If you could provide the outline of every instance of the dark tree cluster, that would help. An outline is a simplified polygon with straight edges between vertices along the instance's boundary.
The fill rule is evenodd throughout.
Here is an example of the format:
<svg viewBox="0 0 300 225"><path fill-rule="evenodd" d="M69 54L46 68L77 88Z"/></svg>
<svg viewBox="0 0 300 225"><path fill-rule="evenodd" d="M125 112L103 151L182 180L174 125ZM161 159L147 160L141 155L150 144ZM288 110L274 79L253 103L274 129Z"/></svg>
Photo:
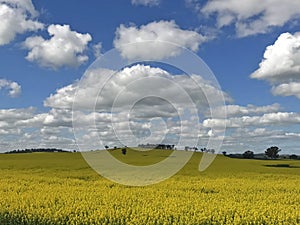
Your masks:
<svg viewBox="0 0 300 225"><path fill-rule="evenodd" d="M254 157L254 152L249 150L247 152L246 150L243 154L243 158L249 159L253 159Z"/></svg>
<svg viewBox="0 0 300 225"><path fill-rule="evenodd" d="M165 144L158 144L155 149L169 149L170 150L174 149L175 145Z"/></svg>
<svg viewBox="0 0 300 225"><path fill-rule="evenodd" d="M282 150L280 149L276 146L271 146L273 147L269 147L265 152L266 156L267 156L272 159L275 159L279 157L279 154L278 153Z"/></svg>
<svg viewBox="0 0 300 225"><path fill-rule="evenodd" d="M146 143L148 144L139 144L138 147L141 148L154 149L158 149L171 150L175 149L175 145L165 144L152 144Z"/></svg>
<svg viewBox="0 0 300 225"><path fill-rule="evenodd" d="M214 154L215 153L215 149L208 149L204 147L205 148L201 148L200 150L201 152L210 153Z"/></svg>
<svg viewBox="0 0 300 225"><path fill-rule="evenodd" d="M7 154L22 153L27 153L42 152L70 152L72 151L61 150L63 149L49 148L36 148L38 149L31 148L33 149L14 150L6 152L4 153ZM76 152L76 150L75 150L71 152Z"/></svg>

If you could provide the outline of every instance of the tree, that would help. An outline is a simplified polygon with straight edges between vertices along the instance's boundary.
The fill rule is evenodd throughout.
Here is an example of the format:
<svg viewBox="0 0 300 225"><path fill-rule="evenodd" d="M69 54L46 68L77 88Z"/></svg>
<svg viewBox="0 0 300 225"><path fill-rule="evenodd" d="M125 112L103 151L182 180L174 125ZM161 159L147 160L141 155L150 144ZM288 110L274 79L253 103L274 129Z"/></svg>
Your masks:
<svg viewBox="0 0 300 225"><path fill-rule="evenodd" d="M207 150L208 149L204 148L199 149L202 151L200 152L207 152Z"/></svg>
<svg viewBox="0 0 300 225"><path fill-rule="evenodd" d="M226 153L228 152L224 151L221 153L225 156L228 154Z"/></svg>
<svg viewBox="0 0 300 225"><path fill-rule="evenodd" d="M298 159L298 156L295 154L293 154L289 156L289 158L294 160Z"/></svg>
<svg viewBox="0 0 300 225"><path fill-rule="evenodd" d="M266 156L268 156L270 158L275 159L279 157L279 154L278 153L282 150L280 149L276 146L271 146L273 147L269 147L265 152Z"/></svg>
<svg viewBox="0 0 300 225"><path fill-rule="evenodd" d="M107 145L105 145L105 149L108 149L110 147Z"/></svg>
<svg viewBox="0 0 300 225"><path fill-rule="evenodd" d="M249 150L247 152L246 150L243 154L243 158L249 159L253 159L254 157L254 152Z"/></svg>

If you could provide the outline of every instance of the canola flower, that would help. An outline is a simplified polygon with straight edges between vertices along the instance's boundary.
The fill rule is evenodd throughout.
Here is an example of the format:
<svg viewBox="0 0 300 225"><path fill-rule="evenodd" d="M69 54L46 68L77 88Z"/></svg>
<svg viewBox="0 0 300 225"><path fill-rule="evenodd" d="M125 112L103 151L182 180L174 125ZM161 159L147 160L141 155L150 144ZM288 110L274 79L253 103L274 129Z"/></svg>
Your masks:
<svg viewBox="0 0 300 225"><path fill-rule="evenodd" d="M262 162L258 162L244 161L247 165L243 165L240 161L236 161L222 157L207 171L203 173L194 170L197 165L197 159L193 159L183 170L175 176L159 184L142 187L133 187L116 184L101 177L92 171L76 153L70 158L66 157L66 166L56 162L60 154L46 154L37 156L39 161L27 159L28 164L18 165L21 161L11 159L6 161L0 157L0 225L51 225L130 224L134 225L147 224L248 224L300 224L300 168L287 169L264 168ZM222 167L222 163L228 163L228 159L233 166ZM13 166L11 162L18 162ZM53 158L48 159L49 155Z"/></svg>

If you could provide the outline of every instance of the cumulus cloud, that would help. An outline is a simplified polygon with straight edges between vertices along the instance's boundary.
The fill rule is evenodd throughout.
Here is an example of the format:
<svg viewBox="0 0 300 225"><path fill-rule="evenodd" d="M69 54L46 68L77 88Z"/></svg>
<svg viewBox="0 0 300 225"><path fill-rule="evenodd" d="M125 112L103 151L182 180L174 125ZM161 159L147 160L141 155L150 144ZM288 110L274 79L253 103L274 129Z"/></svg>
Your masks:
<svg viewBox="0 0 300 225"><path fill-rule="evenodd" d="M35 109L31 107L30 108L18 109L0 109L0 121L10 123L14 123L19 120L25 120L31 118L34 114Z"/></svg>
<svg viewBox="0 0 300 225"><path fill-rule="evenodd" d="M300 99L300 82L291 82L289 83L281 84L272 88L272 92L274 95L287 96L293 96L293 95Z"/></svg>
<svg viewBox="0 0 300 225"><path fill-rule="evenodd" d="M208 106L208 101L206 96L215 96L219 93L224 95L227 101L232 100L227 94L219 91L217 87L214 86L200 76L196 75L186 76L188 75L173 75L163 69L140 64L125 68L119 72L106 69L96 69L87 71L80 83L76 82L57 90L58 91L45 100L44 104L48 107L70 109L73 105L75 95L76 99L76 106L81 109L90 109L92 105L98 110L111 110L112 105L116 109L126 106L134 101L140 96L144 95L153 96L163 96L170 101L181 103L188 103L185 98L188 97L199 107ZM151 98L140 103L151 105L149 106L161 105L162 101L155 98ZM187 95L177 95L180 87Z"/></svg>
<svg viewBox="0 0 300 225"><path fill-rule="evenodd" d="M48 112L40 113L33 107L28 108L10 109L0 109L0 151L6 151L16 149L47 147L52 147L70 149L77 149L73 133L71 127L72 114L71 111L52 109ZM7 142L13 138L14 142Z"/></svg>
<svg viewBox="0 0 300 225"><path fill-rule="evenodd" d="M9 91L8 95L13 98L18 97L21 93L21 87L18 83L4 79L0 79L0 90L3 89L8 89Z"/></svg>
<svg viewBox="0 0 300 225"><path fill-rule="evenodd" d="M179 27L174 21L163 21L153 22L146 25L143 25L139 27L132 25L128 27L121 25L116 31L116 36L114 40L114 45L121 53L122 57L129 59L141 59L157 60L174 56L178 55L180 52L180 47L184 47L189 49L193 51L197 51L200 45L208 39L195 31L189 30L184 30ZM167 41L170 44L166 44Z"/></svg>
<svg viewBox="0 0 300 225"><path fill-rule="evenodd" d="M81 150L99 149L102 145L117 146L121 146L125 142L119 141L126 139L129 146L135 144L135 137L145 142L150 141L154 143L159 143L164 140L167 143L176 143L176 134L184 138L188 139L196 132L199 138L198 147L206 146L207 142L211 136L218 137L217 129L212 130L212 126L216 128L223 122L227 123L229 130L224 142L223 150L240 152L246 149L257 151L263 150L262 148L275 144L294 153L298 151L298 145L292 146L292 143L299 142L300 135L297 131L290 128L290 124L299 124L300 120L300 114L290 112L268 113L258 116L251 116L233 117L226 120L216 119L207 119L200 123L198 128L196 125L199 121L193 118L180 120L172 119L173 114L159 116L166 116L166 120L154 117L140 120L138 116L132 118L128 116L127 111L121 111L117 114L113 114L109 112L104 112L76 111L72 113L72 109L52 109L48 112L42 113L37 112L34 108L27 108L23 109L0 109L0 151L5 151L15 149L45 147L54 147L68 149L77 149L77 144L79 144ZM77 136L76 144L72 127L72 119L80 126L75 128L81 136ZM265 111L272 111L273 106L266 106L269 110L259 107L254 113ZM8 138L14 138L14 143L7 143ZM116 136L116 132L120 136Z"/></svg>
<svg viewBox="0 0 300 225"><path fill-rule="evenodd" d="M57 127L55 128L64 127L72 127L72 112L71 110L61 109L52 109L48 112L42 113L36 113L36 111L31 108L27 109L20 109L21 112L26 112L26 110L30 112L31 113L26 115L30 115L26 118L16 118L16 114L14 111L14 115L16 119L17 120L13 122L15 126L26 128L24 127L33 127L37 128L48 127Z"/></svg>
<svg viewBox="0 0 300 225"><path fill-rule="evenodd" d="M44 25L36 20L34 19L38 14L33 5L31 0L1 0L0 3L0 45L4 45L9 43L14 40L17 34L22 34L29 31L36 31L40 29L43 29Z"/></svg>
<svg viewBox="0 0 300 225"><path fill-rule="evenodd" d="M88 34L82 34L75 31L72 31L69 25L55 25L53 24L48 27L48 32L51 38L47 40L40 36L35 36L27 38L23 44L24 47L29 50L29 52L25 59L33 62L34 61L42 66L51 68L56 69L60 67L66 66L77 67L79 66L88 60L88 56L84 52L86 49L88 44L93 38Z"/></svg>
<svg viewBox="0 0 300 225"><path fill-rule="evenodd" d="M95 57L97 58L101 56L102 44L100 41L99 43L98 43L94 45L93 46L93 52Z"/></svg>
<svg viewBox="0 0 300 225"><path fill-rule="evenodd" d="M242 5L239 0L212 0L207 2L205 6L201 8L201 12L209 16L216 15L217 25L219 28L233 24L235 25L236 29L237 35L241 37L263 33L267 33L271 28L276 27L282 26L291 20L300 18L300 4L298 0L266 0L262 1L258 0L244 1Z"/></svg>
<svg viewBox="0 0 300 225"><path fill-rule="evenodd" d="M215 95L217 89L199 76L173 75L163 69L139 64L125 68L119 72L102 69L88 70L81 83L77 81L70 85L59 89L45 100L45 106L53 107L50 111L41 113L32 108L20 109L6 109L0 110L0 150L39 147L53 147L69 149L77 149L76 144L79 144L81 150L99 149L105 145L114 146L121 146L125 143L129 146L134 146L138 143L177 143L179 137L186 139L188 145L193 142L193 138L200 138L196 146L205 147L208 142L209 138L219 138L218 130L226 124L230 130L225 140L223 149L227 151L233 151L235 147L239 152L247 148L257 150L262 143L273 144L281 143L280 147L284 148L283 142L299 142L300 136L295 129L267 129L273 127L289 127L294 124L300 124L300 114L290 112L277 112L281 108L279 104L260 106L249 105L245 106L231 105L226 107L229 115L228 119L203 117L198 118L191 112L184 114L183 112L192 106L182 95L185 91L201 112L206 112L208 105L201 90L205 90L208 95ZM16 140L11 147L6 144L9 137ZM74 120L76 133L77 143L75 141L73 130ZM74 97L76 97L76 106L72 112ZM147 92L143 98L139 98L141 94ZM181 88L179 96L177 88ZM129 111L127 105L132 104ZM270 138L273 143L268 143ZM164 97L169 101L164 101ZM220 106L219 110L224 110Z"/></svg>
<svg viewBox="0 0 300 225"><path fill-rule="evenodd" d="M160 0L131 0L131 2L133 5L137 5L152 6L156 6L160 4Z"/></svg>
<svg viewBox="0 0 300 225"><path fill-rule="evenodd" d="M10 6L11 7L17 7L24 10L25 11L29 12L31 15L36 16L38 15L38 12L36 11L34 6L31 0L0 0L0 3L6 4Z"/></svg>
<svg viewBox="0 0 300 225"><path fill-rule="evenodd" d="M248 126L256 127L272 125L286 125L299 124L300 120L300 114L292 112L279 112L275 113L268 113L264 114L261 116L250 116L234 117L226 119L206 119L203 123L204 127L214 127L216 128L226 126L227 128L231 128L250 127Z"/></svg>
<svg viewBox="0 0 300 225"><path fill-rule="evenodd" d="M5 135L21 135L22 133L22 128L17 126L16 127L16 122L22 120L26 120L30 118L34 115L34 108L26 108L24 109L0 109L0 133L2 134L2 138L0 138L0 142L6 142L5 137Z"/></svg>
<svg viewBox="0 0 300 225"><path fill-rule="evenodd" d="M295 33L294 35L289 33L282 33L278 38L273 45L267 47L264 54L264 58L260 64L258 70L251 74L252 78L260 79L269 81L272 83L278 83L285 82L291 80L300 80L300 33Z"/></svg>
<svg viewBox="0 0 300 225"><path fill-rule="evenodd" d="M240 153L247 150L251 150L260 153L264 152L266 148L270 147L275 145L280 147L286 154L291 153L298 153L298 143L300 139L299 133L295 132L289 132L288 129L282 129L256 128L252 128L246 127L248 128L241 128L237 129L225 138L223 145L223 149L230 152L236 152Z"/></svg>
<svg viewBox="0 0 300 225"><path fill-rule="evenodd" d="M234 117L248 115L246 116L252 115L269 113L276 112L278 112L280 108L280 105L276 103L275 104L263 106L258 106L252 105L250 104L246 106L236 105L228 105L220 107L217 108L216 111L215 117L222 116L222 113L219 115L218 116L218 112L223 112L225 109L227 117Z"/></svg>
<svg viewBox="0 0 300 225"><path fill-rule="evenodd" d="M120 143L120 138L125 141L126 145L134 144L136 140L143 140L143 143L158 141L164 136L166 141L173 139L172 143L175 143L174 136L178 139L178 135L183 136L187 139L192 138L201 132L198 128L203 116L196 117L209 108L211 104L215 105L223 103L216 96L223 94L227 100L231 98L226 94L222 92L208 81L197 75L188 76L183 74L173 75L163 69L140 64L124 68L120 71L113 71L103 68L88 70L82 80L57 90L55 94L50 95L44 102L45 106L58 109L69 110L74 109L73 114L76 129L85 129L80 132L83 140L93 138L97 132L102 139L107 143ZM176 124L173 120L180 120L182 123ZM83 141L83 145L91 142L89 141ZM207 96L211 97L209 103ZM192 120L194 123L187 123ZM203 133L207 134L208 130Z"/></svg>
<svg viewBox="0 0 300 225"><path fill-rule="evenodd" d="M300 84L300 32L294 34L286 33L281 34L275 42L274 44L267 47L264 54L264 58L260 64L257 70L251 74L251 78L269 81L273 85L272 92L274 95L278 95L289 96L294 95L300 98L300 94L299 90Z"/></svg>
<svg viewBox="0 0 300 225"><path fill-rule="evenodd" d="M227 115L230 117L238 115L245 115L262 114L269 113L278 112L280 108L280 105L276 103L275 104L263 106L248 105L245 107L246 106L232 105L228 105L227 108Z"/></svg>

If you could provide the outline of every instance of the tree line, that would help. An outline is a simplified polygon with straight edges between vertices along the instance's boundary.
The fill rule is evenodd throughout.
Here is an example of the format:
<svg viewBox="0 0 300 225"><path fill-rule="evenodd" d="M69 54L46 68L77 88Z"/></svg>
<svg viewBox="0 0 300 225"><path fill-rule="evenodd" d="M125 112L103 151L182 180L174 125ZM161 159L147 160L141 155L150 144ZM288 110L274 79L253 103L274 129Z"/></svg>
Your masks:
<svg viewBox="0 0 300 225"><path fill-rule="evenodd" d="M19 150L21 149L9 151L5 152L5 154L9 154L22 153L27 153L44 152L76 152L76 150L70 151L65 150L61 149L53 148L30 148L32 149L27 149Z"/></svg>
<svg viewBox="0 0 300 225"><path fill-rule="evenodd" d="M264 153L260 154L256 154L253 152L254 151L248 150L241 154L231 154L227 155L227 154L224 150L223 155L228 156L233 158L237 158L254 159L277 159L280 157L279 152L281 152L281 150L279 147L275 146L270 146L272 147L267 148ZM300 156L299 156L295 154L288 154L290 155L285 155L281 156L281 158L292 159L300 159Z"/></svg>

